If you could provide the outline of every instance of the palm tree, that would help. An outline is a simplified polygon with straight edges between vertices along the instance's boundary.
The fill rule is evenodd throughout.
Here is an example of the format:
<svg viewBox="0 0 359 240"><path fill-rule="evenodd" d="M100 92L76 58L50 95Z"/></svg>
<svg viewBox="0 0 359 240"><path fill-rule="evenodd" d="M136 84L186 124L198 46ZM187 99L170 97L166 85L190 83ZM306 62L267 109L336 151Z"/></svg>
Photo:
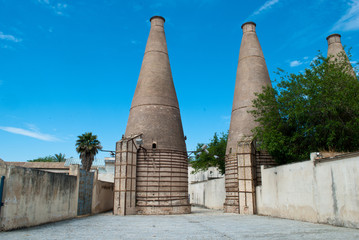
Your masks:
<svg viewBox="0 0 359 240"><path fill-rule="evenodd" d="M55 154L54 157L54 161L57 162L65 162L66 161L65 154L59 153L60 154Z"/></svg>
<svg viewBox="0 0 359 240"><path fill-rule="evenodd" d="M77 145L76 151L80 154L81 162L83 167L86 171L90 171L94 158L98 151L102 149L102 146L100 145L100 141L97 140L97 135L92 135L92 133L91 132L87 132L78 137L78 139L76 142L76 147Z"/></svg>

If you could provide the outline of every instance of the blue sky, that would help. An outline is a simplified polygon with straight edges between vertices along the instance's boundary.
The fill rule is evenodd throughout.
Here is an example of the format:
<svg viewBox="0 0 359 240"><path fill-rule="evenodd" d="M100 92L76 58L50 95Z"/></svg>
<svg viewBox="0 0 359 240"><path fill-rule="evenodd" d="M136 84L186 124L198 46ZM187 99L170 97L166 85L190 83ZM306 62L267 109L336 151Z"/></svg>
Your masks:
<svg viewBox="0 0 359 240"><path fill-rule="evenodd" d="M63 152L68 157L77 157L74 144L78 135L90 131L97 135L104 148L112 150L125 131L129 110L136 85L150 27L149 18L154 15L160 15L166 18L165 29L173 77L179 102L188 150L193 150L198 142L208 142L215 132L226 132L229 127L239 50L242 36L241 25L247 21L257 22L257 32L272 80L277 76L273 73L278 67L290 72L297 73L307 67L320 50L325 54L327 50L326 36L333 33L341 33L343 44L352 48L353 62L359 60L359 0L270 0L266 1L222 0L155 0L151 1L79 0L74 1L56 0L0 0L0 157L6 161L22 161ZM97 157L105 157L109 154L101 153Z"/></svg>

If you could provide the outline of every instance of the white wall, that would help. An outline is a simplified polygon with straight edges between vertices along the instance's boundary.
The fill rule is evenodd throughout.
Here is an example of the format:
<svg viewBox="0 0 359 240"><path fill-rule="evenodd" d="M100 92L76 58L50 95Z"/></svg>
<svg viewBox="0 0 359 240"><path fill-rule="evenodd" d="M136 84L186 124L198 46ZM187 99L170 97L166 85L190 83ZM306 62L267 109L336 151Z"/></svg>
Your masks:
<svg viewBox="0 0 359 240"><path fill-rule="evenodd" d="M113 193L114 183L112 182L108 182L99 180L100 176L101 176L99 172L100 171L95 171L93 186L92 203L91 214L95 214L112 210L114 201L113 198Z"/></svg>
<svg viewBox="0 0 359 240"><path fill-rule="evenodd" d="M262 186L257 187L257 208L258 214L280 217L299 220L322 223L327 223L340 226L359 228L359 153L355 153L333 158L313 160L297 163L266 169L262 169Z"/></svg>
<svg viewBox="0 0 359 240"><path fill-rule="evenodd" d="M95 214L112 210L113 208L113 183L100 181L101 180L98 180L94 181L94 186L93 190L91 214Z"/></svg>
<svg viewBox="0 0 359 240"><path fill-rule="evenodd" d="M103 167L98 167L98 179L105 182L110 182L114 183L115 164L115 162L114 158L105 158L105 166Z"/></svg>
<svg viewBox="0 0 359 240"><path fill-rule="evenodd" d="M218 169L211 167L206 171L202 171L195 174L191 174L194 168L189 167L189 188L190 202L191 204L206 207L212 209L223 209L223 206L225 198L225 181L224 176L219 173Z"/></svg>

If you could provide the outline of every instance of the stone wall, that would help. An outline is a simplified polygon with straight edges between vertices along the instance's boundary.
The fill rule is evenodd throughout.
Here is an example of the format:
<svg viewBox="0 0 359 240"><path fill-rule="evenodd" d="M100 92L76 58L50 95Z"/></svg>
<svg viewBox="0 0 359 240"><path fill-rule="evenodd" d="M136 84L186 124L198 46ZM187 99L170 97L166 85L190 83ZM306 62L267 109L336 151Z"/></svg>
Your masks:
<svg viewBox="0 0 359 240"><path fill-rule="evenodd" d="M11 165L7 165L0 163L0 176L5 176L5 181L3 195L4 206L0 209L0 231L9 230L18 228L34 226L46 223L64 220L78 216L79 182L79 165L70 165L69 170L69 175L60 173L54 173ZM91 214L95 214L112 210L113 208L113 183L98 180L99 175L96 170L93 185L91 208Z"/></svg>
<svg viewBox="0 0 359 240"><path fill-rule="evenodd" d="M258 186L256 190L257 194L257 209L259 214L292 219L320 223L325 223L340 226L359 228L359 153L351 153L332 158L320 159L314 159L314 154L310 161L303 162L280 166L266 169L262 168L262 186Z"/></svg>
<svg viewBox="0 0 359 240"><path fill-rule="evenodd" d="M77 199L78 195L77 180L76 176L70 176L63 174L47 172L38 170L13 166L7 166L4 164L0 164L0 175L5 177L5 181L3 194L3 199L4 205L1 209L0 216L0 230L7 230L38 225L40 224L72 218L77 216Z"/></svg>

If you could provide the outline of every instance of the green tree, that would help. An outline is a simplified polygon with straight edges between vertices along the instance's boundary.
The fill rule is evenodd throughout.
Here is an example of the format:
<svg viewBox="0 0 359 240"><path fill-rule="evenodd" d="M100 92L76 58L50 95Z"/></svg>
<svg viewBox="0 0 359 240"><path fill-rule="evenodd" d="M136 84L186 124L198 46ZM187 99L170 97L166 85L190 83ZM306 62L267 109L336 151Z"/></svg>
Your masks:
<svg viewBox="0 0 359 240"><path fill-rule="evenodd" d="M225 172L225 154L228 134L222 133L219 137L216 132L208 145L207 149L208 153L201 148L205 145L201 143L197 144L195 155L196 156L190 159L191 166L193 167L195 172L207 170L209 167L217 167L223 175Z"/></svg>
<svg viewBox="0 0 359 240"><path fill-rule="evenodd" d="M32 160L28 160L28 162L64 162L66 161L65 154L60 153L58 154L53 155L55 156L50 155L45 157L40 157Z"/></svg>
<svg viewBox="0 0 359 240"><path fill-rule="evenodd" d="M50 155L45 157L40 157L32 160L28 160L28 162L53 162L55 161L55 157Z"/></svg>
<svg viewBox="0 0 359 240"><path fill-rule="evenodd" d="M337 58L325 58L320 54L303 73L289 74L279 69L278 73L280 80L275 89L264 88L263 93L257 94L257 98L252 102L255 110L250 111L260 125L253 130L256 141L260 144L260 148L266 150L281 164L309 159L309 152L322 151L354 151L359 150L359 82L349 66L349 59L344 55Z"/></svg>
<svg viewBox="0 0 359 240"><path fill-rule="evenodd" d="M65 154L59 153L60 154L55 154L55 156L54 154L55 162L65 162L66 161Z"/></svg>
<svg viewBox="0 0 359 240"><path fill-rule="evenodd" d="M90 171L94 158L98 151L102 149L102 147L99 140L97 140L97 135L92 135L92 133L91 132L87 132L83 134L79 136L78 135L78 140L76 142L76 150L80 155L82 166L86 171Z"/></svg>

